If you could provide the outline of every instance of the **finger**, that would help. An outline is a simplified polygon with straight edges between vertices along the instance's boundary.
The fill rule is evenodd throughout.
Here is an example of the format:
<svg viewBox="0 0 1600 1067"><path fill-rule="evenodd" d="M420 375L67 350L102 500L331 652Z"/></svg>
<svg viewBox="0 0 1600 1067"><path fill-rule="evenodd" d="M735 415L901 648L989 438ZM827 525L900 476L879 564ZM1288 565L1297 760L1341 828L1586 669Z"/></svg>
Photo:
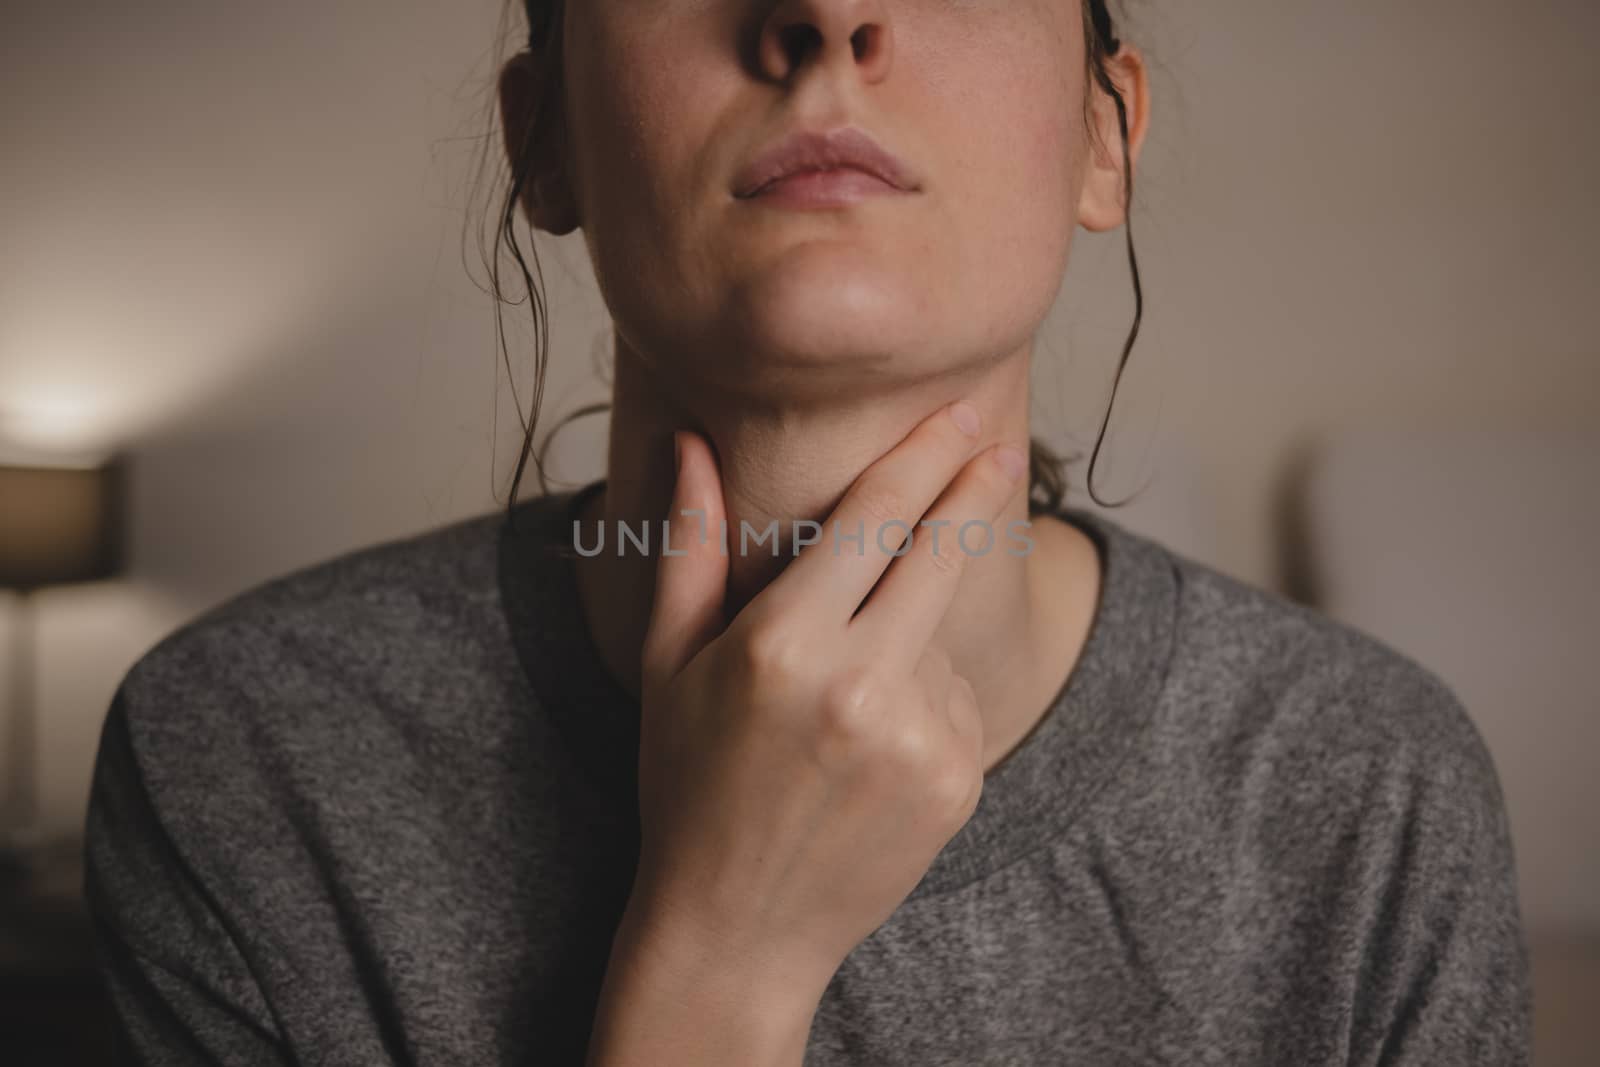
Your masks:
<svg viewBox="0 0 1600 1067"><path fill-rule="evenodd" d="M812 617L832 617L845 626L899 550L920 517L972 455L978 434L978 414L970 404L958 403L940 409L918 424L902 441L858 476L823 525L819 541L806 547L768 587L763 595L782 609L814 613Z"/></svg>
<svg viewBox="0 0 1600 1067"><path fill-rule="evenodd" d="M729 562L722 546L721 531L725 510L717 462L708 444L697 434L681 430L674 435L680 458L667 524L668 538L657 560L653 602L642 653L642 675L646 686L658 685L676 675L706 645L725 628L723 610Z"/></svg>
<svg viewBox="0 0 1600 1067"><path fill-rule="evenodd" d="M1015 550L1016 543L996 523L1021 485L1026 462L1016 448L1007 462L1002 450L1008 446L995 446L972 459L922 518L908 551L893 562L849 628L864 640L880 639L906 657L919 657L943 620L968 563L975 556Z"/></svg>

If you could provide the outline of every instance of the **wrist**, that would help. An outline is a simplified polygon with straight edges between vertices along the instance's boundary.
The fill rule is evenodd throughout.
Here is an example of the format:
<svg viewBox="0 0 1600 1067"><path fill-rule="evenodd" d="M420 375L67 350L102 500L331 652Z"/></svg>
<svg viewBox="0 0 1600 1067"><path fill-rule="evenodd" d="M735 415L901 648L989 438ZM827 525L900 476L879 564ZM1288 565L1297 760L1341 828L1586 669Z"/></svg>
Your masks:
<svg viewBox="0 0 1600 1067"><path fill-rule="evenodd" d="M735 935L713 919L698 918L681 909L664 906L655 898L635 895L628 903L613 939L613 954L620 952L649 961L651 966L682 973L685 978L698 976L711 984L741 985L756 992L761 1000L774 1001L778 1006L799 1004L813 1011L839 966L840 960L797 947Z"/></svg>
<svg viewBox="0 0 1600 1067"><path fill-rule="evenodd" d="M776 953L732 949L726 942L687 922L631 902L616 931L595 1023L589 1064L749 1063L800 1067L815 1010L831 976Z"/></svg>

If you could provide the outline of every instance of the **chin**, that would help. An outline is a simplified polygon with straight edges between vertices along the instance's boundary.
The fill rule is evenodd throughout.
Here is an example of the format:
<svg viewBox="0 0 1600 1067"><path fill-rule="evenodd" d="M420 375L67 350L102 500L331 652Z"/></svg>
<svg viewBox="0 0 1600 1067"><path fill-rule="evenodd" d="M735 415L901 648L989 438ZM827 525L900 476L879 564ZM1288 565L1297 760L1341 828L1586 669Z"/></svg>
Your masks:
<svg viewBox="0 0 1600 1067"><path fill-rule="evenodd" d="M765 370L835 371L877 377L892 374L928 348L933 317L925 299L926 287L912 271L891 269L864 262L859 252L835 249L792 249L782 262L744 276L725 302L732 351L746 353Z"/></svg>

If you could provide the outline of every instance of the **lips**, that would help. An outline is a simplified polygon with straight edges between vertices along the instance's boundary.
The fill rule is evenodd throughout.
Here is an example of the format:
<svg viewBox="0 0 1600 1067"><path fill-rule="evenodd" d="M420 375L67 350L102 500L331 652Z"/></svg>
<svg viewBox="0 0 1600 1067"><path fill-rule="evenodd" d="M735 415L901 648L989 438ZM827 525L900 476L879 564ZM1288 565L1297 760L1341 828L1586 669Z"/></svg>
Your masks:
<svg viewBox="0 0 1600 1067"><path fill-rule="evenodd" d="M734 196L741 198L752 198L774 182L798 173L839 169L853 169L869 174L889 186L904 191L916 191L921 185L904 162L880 146L870 135L855 127L843 127L824 132L802 130L789 134L761 152L737 174L733 184Z"/></svg>

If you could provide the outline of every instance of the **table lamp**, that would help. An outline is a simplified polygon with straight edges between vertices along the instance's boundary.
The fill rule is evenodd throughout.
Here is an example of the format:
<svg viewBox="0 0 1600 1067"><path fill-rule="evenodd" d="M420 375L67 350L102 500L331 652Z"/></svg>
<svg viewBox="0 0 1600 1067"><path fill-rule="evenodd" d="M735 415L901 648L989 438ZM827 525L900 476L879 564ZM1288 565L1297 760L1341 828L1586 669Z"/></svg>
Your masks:
<svg viewBox="0 0 1600 1067"><path fill-rule="evenodd" d="M10 660L11 694L6 706L9 731L0 795L0 866L17 865L37 815L37 710L33 681L35 655L31 594L42 587L109 578L120 569L124 465L119 458L94 467L0 465L0 588L18 592Z"/></svg>

